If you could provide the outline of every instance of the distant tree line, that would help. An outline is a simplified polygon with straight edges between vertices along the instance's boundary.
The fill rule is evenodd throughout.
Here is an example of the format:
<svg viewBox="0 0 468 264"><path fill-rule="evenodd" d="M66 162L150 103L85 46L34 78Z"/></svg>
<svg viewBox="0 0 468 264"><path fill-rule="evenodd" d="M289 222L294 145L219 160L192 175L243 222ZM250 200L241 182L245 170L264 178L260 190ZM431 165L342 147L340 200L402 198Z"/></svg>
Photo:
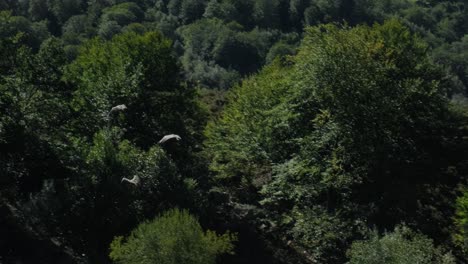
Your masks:
<svg viewBox="0 0 468 264"><path fill-rule="evenodd" d="M446 66L448 75L458 83L459 92L467 92L468 82L467 78L466 51L466 34L468 30L468 12L463 1L423 1L343 0L333 1L311 0L276 0L272 1L258 0L253 1L241 0L143 0L136 1L104 0L85 1L81 0L29 0L17 1L1 0L0 10L10 10L2 14L1 37L13 36L20 32L26 35L24 41L36 50L45 39L51 36L60 37L64 42L67 57L72 60L77 56L79 45L88 39L98 36L109 40L116 34L127 32L143 33L156 30L173 40L175 51L180 59L187 79L203 87L225 89L237 82L244 76L256 72L264 65L271 62L276 56L290 55L295 53L305 26L312 26L324 23L372 24L391 18L399 18L414 32L418 33L429 43L433 58Z"/></svg>

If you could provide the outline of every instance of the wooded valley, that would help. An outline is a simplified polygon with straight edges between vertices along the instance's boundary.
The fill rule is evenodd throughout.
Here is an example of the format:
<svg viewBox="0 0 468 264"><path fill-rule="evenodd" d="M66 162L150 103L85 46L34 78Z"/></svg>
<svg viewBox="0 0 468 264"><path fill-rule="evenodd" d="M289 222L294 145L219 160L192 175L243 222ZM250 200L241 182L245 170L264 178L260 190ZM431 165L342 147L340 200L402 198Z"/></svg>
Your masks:
<svg viewBox="0 0 468 264"><path fill-rule="evenodd" d="M0 0L0 264L84 263L151 264L269 263L434 264L468 263L468 43L468 2L462 0L59 0Z"/></svg>

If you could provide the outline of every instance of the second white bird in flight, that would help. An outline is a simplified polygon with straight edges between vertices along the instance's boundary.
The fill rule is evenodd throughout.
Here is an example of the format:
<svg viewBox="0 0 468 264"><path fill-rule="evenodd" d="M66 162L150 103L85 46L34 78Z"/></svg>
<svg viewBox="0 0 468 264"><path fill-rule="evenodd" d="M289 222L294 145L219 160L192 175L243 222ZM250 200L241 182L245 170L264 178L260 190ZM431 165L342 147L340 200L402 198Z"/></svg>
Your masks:
<svg viewBox="0 0 468 264"><path fill-rule="evenodd" d="M124 178L126 177L122 178L121 183L125 181L126 181L136 186L138 186L140 183L140 179L136 174L132 179Z"/></svg>
<svg viewBox="0 0 468 264"><path fill-rule="evenodd" d="M181 140L181 137L179 135L173 134L168 134L170 135L165 135L158 143L158 144L162 144L171 139L176 139L177 141Z"/></svg>
<svg viewBox="0 0 468 264"><path fill-rule="evenodd" d="M110 113L117 111L122 111L127 109L127 108L125 104L120 104L122 105L118 105L111 108Z"/></svg>

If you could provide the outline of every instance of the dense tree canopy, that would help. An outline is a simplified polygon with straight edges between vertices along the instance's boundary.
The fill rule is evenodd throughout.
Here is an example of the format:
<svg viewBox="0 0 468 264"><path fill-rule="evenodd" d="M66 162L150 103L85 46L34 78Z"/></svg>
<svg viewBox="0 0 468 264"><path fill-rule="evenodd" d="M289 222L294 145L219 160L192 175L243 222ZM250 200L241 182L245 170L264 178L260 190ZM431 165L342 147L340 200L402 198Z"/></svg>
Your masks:
<svg viewBox="0 0 468 264"><path fill-rule="evenodd" d="M468 7L465 0L424 1L404 0L143 0L0 0L0 235L0 263L275 263L466 263L468 234L468 100ZM181 136L160 144L159 140L169 133ZM140 180L127 182L123 178Z"/></svg>
<svg viewBox="0 0 468 264"><path fill-rule="evenodd" d="M44 42L37 53L15 41L14 37L5 40L5 54L11 54L2 63L13 67L4 68L0 85L2 110L0 131L3 196L13 200L17 206L30 216L26 223L33 226L45 236L58 237L79 252L83 252L93 262L107 261L104 255L113 236L127 230L135 224L173 206L198 207L195 189L198 181L192 178L198 174L196 152L201 133L203 112L195 100L195 92L181 82L179 66L172 54L170 41L155 32L142 35L128 33L116 37L109 41L98 39L91 40L81 47L77 59L68 66L64 47L59 39L50 39ZM167 143L165 147L155 144L163 135L177 132L185 139L181 144ZM142 184L134 189L120 182L123 177L131 178L136 175L141 178ZM116 104L126 104L127 112L109 112Z"/></svg>
<svg viewBox="0 0 468 264"><path fill-rule="evenodd" d="M335 250L340 249L369 225L376 225L381 228L391 227L401 221L413 224L427 232L432 232L435 225L439 224L438 232L450 223L450 219L438 219L420 202L435 196L452 197L459 175L446 170L451 166L456 166L461 157L446 148L457 138L444 138L457 130L451 124L451 113L445 96L447 88L442 70L431 62L426 53L426 44L395 20L382 25L342 28L331 25L309 28L297 56L282 66L276 63L233 90L228 98L229 103L220 120L211 124L207 130L207 151L213 162L211 167L218 177L217 182L241 203L248 203L267 210L270 232L277 233L279 228L286 237L290 237L302 248L309 250L310 258L320 261L338 261L339 255ZM441 209L451 210L449 204L430 204Z"/></svg>
<svg viewBox="0 0 468 264"><path fill-rule="evenodd" d="M462 69L454 65L460 63L459 56L437 56L453 52L457 45L450 44L461 41L468 31L468 12L463 1L416 1L404 0L394 1L372 0L341 0L337 1L281 0L270 1L260 0L250 1L238 0L165 0L113 1L98 0L92 1L68 0L64 1L51 0L47 1L29 0L18 2L5 0L0 4L3 9L12 11L17 28L32 33L33 41L42 41L50 34L61 37L65 40L69 57L75 58L77 46L88 38L98 35L106 39L123 32L134 31L141 32L157 30L173 40L178 53L184 63L185 72L191 79L206 87L226 89L244 75L256 72L265 62L266 53L276 43L292 33L302 33L304 27L333 22L341 23L345 21L352 25L363 23L371 24L395 17L400 19L414 31L422 35L434 50L434 55L439 58L450 70L450 74L460 79L464 85L459 87L466 91L467 83ZM216 36L217 40L225 39L229 44L220 42L205 50L202 54L198 53L198 36L187 32L194 30L202 25ZM221 58L215 56L223 46L229 49ZM290 45L294 48L300 39L296 38ZM231 28L227 34L225 27L218 24L224 24ZM294 49L286 49L288 54L294 53ZM241 55L246 61L236 61ZM213 38L205 35L205 42ZM251 37L241 36L248 32ZM209 19L203 23L199 19ZM219 25L212 29L213 23ZM178 32L184 32L181 36Z"/></svg>

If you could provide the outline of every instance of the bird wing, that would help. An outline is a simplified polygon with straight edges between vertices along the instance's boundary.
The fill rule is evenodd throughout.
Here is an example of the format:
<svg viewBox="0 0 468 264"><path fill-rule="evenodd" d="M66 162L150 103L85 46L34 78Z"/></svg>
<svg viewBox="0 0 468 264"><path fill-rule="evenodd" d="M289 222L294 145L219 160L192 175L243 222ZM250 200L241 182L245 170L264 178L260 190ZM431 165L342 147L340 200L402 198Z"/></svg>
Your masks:
<svg viewBox="0 0 468 264"><path fill-rule="evenodd" d="M159 144L161 144L168 140L168 136L165 136L162 138L161 139L158 143Z"/></svg>
<svg viewBox="0 0 468 264"><path fill-rule="evenodd" d="M126 105L122 104L123 105L118 105L111 108L110 112L118 111L122 111L127 109Z"/></svg>
<svg viewBox="0 0 468 264"><path fill-rule="evenodd" d="M174 139L179 140L182 138L178 135L174 134L168 134L170 135L166 135L157 143L161 144L171 139L176 138Z"/></svg>
<svg viewBox="0 0 468 264"><path fill-rule="evenodd" d="M133 179L132 180L136 185L140 184L141 180L139 176L135 175Z"/></svg>

